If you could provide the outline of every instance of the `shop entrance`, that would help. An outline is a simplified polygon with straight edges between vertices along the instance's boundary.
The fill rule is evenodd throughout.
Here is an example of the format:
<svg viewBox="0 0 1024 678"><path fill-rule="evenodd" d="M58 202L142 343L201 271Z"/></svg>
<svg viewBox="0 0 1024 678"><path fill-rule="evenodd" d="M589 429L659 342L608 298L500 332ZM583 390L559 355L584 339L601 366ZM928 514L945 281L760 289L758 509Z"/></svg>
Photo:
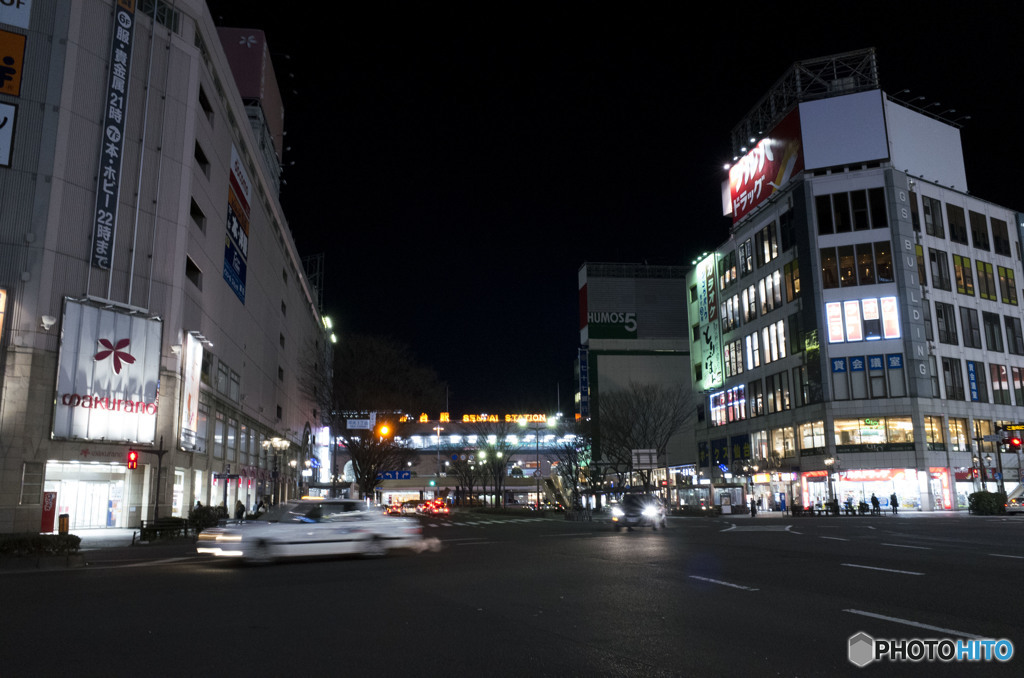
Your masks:
<svg viewBox="0 0 1024 678"><path fill-rule="evenodd" d="M50 463L47 467L46 480L44 486L45 491L57 493L56 514L69 514L69 528L76 529L122 527L125 490L124 466Z"/></svg>

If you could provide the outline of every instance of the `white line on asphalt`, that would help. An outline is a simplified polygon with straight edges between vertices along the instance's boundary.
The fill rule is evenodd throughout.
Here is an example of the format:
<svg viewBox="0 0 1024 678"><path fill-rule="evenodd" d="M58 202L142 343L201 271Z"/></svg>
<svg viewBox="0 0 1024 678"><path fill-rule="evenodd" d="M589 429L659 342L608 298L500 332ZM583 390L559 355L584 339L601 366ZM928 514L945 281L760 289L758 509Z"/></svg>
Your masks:
<svg viewBox="0 0 1024 678"><path fill-rule="evenodd" d="M847 563L843 563L840 565L844 566L865 569L911 575L922 576L925 574L921 572L908 571L862 565Z"/></svg>
<svg viewBox="0 0 1024 678"><path fill-rule="evenodd" d="M593 533L587 532L589 533L569 533L549 534L537 535L540 537L556 537L579 536L587 536Z"/></svg>
<svg viewBox="0 0 1024 678"><path fill-rule="evenodd" d="M881 543L881 545L886 546L899 548L903 548L923 550L932 550L932 547L915 546L898 544L886 543Z"/></svg>
<svg viewBox="0 0 1024 678"><path fill-rule="evenodd" d="M850 541L849 539L845 538L833 537L823 536L819 538L824 539L842 541Z"/></svg>
<svg viewBox="0 0 1024 678"><path fill-rule="evenodd" d="M1006 558L1017 559L1024 559L1024 556L1013 555L993 553L990 553L989 556Z"/></svg>
<svg viewBox="0 0 1024 678"><path fill-rule="evenodd" d="M758 591L759 589L736 584L731 583L709 578L693 575L689 576L691 578L706 582L744 590L751 591Z"/></svg>
<svg viewBox="0 0 1024 678"><path fill-rule="evenodd" d="M844 612L851 613L915 627L928 630L940 632L956 636L975 639L985 639L989 637L982 636L925 624L913 621L859 610L849 609L845 609Z"/></svg>

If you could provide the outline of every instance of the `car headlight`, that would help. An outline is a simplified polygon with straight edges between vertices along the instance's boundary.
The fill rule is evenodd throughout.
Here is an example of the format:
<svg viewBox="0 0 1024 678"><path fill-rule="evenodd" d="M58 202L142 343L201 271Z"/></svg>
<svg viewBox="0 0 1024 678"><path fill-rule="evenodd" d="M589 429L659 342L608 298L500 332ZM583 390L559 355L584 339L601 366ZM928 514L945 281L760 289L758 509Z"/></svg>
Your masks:
<svg viewBox="0 0 1024 678"><path fill-rule="evenodd" d="M648 506L643 509L643 514L645 517L652 518L657 517L658 511L656 507L652 506Z"/></svg>
<svg viewBox="0 0 1024 678"><path fill-rule="evenodd" d="M624 513L620 507L616 506L611 508L611 513L612 515L617 517L621 517L625 514Z"/></svg>

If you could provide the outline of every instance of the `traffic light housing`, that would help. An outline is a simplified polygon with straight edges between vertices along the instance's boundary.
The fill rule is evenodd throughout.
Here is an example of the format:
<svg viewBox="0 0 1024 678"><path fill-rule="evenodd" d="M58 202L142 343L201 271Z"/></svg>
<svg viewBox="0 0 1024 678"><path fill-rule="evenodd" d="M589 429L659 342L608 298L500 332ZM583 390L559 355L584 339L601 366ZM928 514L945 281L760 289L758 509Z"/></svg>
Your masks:
<svg viewBox="0 0 1024 678"><path fill-rule="evenodd" d="M128 451L127 460L127 469L137 469L138 465L139 451L132 449Z"/></svg>
<svg viewBox="0 0 1024 678"><path fill-rule="evenodd" d="M1022 440L1020 435L1015 433L1007 436L1003 441L1004 444L1008 446L1008 451L1013 452L1019 452L1021 447Z"/></svg>

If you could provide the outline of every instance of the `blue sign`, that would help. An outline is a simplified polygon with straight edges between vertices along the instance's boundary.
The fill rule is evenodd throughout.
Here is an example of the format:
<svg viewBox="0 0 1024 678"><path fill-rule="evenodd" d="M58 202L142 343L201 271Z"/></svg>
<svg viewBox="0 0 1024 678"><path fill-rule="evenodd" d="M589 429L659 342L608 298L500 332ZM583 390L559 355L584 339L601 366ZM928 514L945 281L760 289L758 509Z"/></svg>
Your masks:
<svg viewBox="0 0 1024 678"><path fill-rule="evenodd" d="M887 354L886 358L889 369L903 369L903 354Z"/></svg>
<svg viewBox="0 0 1024 678"><path fill-rule="evenodd" d="M846 358L835 358L831 360L831 369L833 373L844 373L847 371L846 366Z"/></svg>
<svg viewBox="0 0 1024 678"><path fill-rule="evenodd" d="M884 370L885 364L884 359L882 355L871 355L867 357L868 365L868 369L872 371L877 371Z"/></svg>
<svg viewBox="0 0 1024 678"><path fill-rule="evenodd" d="M974 401L979 401L979 390L976 369L976 365L974 361L967 361L967 369L971 400Z"/></svg>
<svg viewBox="0 0 1024 678"><path fill-rule="evenodd" d="M861 356L857 356L849 358L850 370L853 371L865 371L865 359Z"/></svg>
<svg viewBox="0 0 1024 678"><path fill-rule="evenodd" d="M377 473L377 480L406 480L411 479L411 471L388 471L386 472Z"/></svg>

